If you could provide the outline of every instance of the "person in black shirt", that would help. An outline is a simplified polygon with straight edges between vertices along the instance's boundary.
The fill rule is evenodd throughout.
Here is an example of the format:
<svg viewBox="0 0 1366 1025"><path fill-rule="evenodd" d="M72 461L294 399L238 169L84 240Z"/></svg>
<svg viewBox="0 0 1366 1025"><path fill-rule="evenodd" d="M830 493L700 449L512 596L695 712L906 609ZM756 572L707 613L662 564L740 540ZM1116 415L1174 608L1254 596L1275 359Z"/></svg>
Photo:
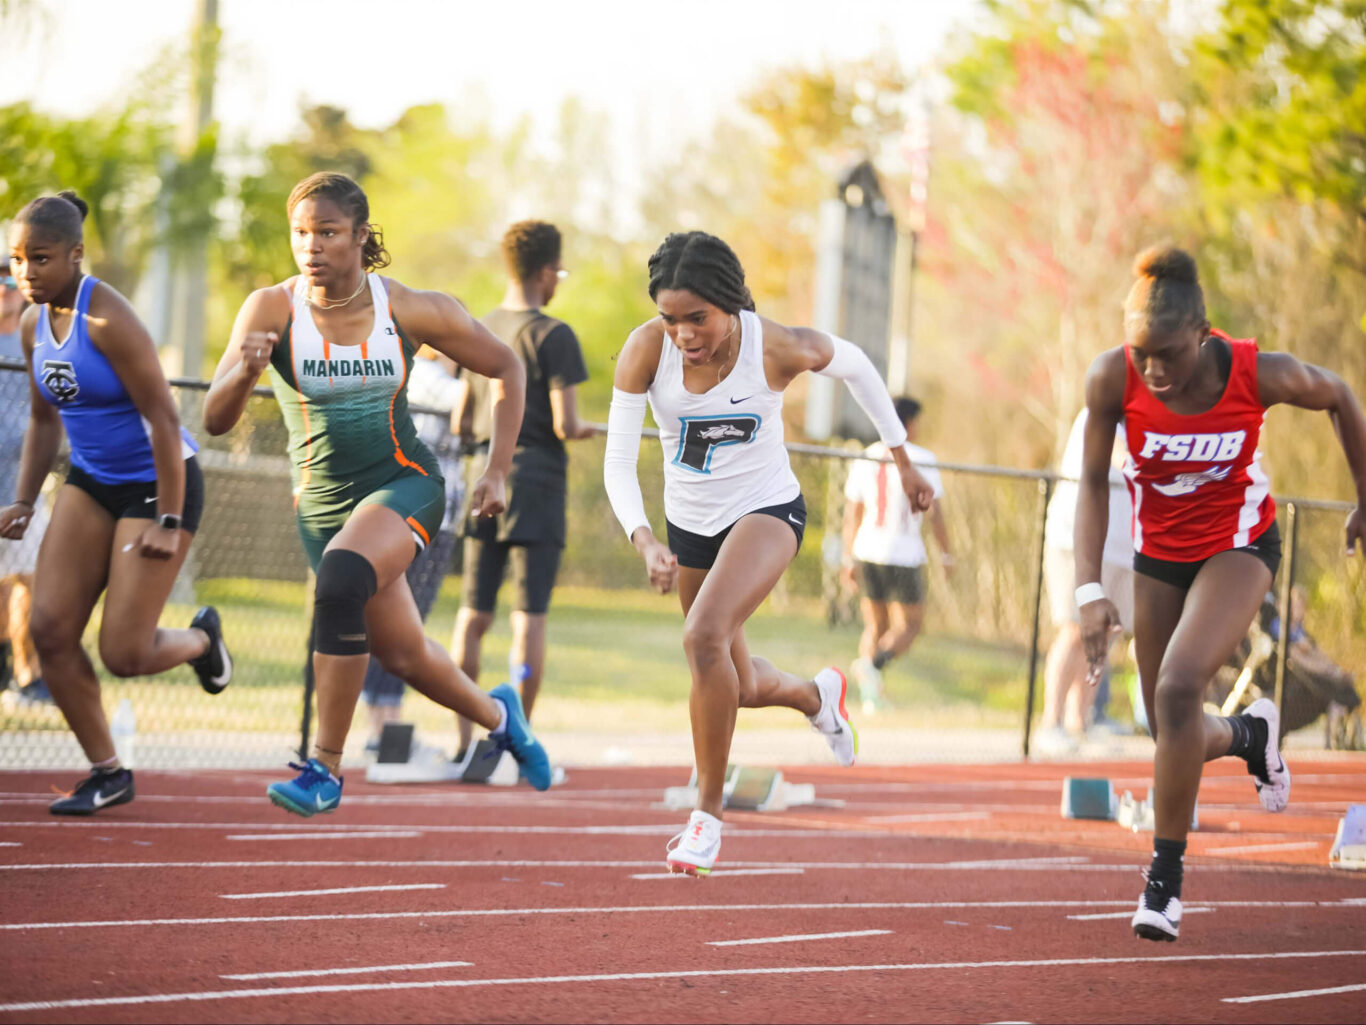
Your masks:
<svg viewBox="0 0 1366 1025"><path fill-rule="evenodd" d="M589 377L577 337L568 325L543 313L565 272L561 262L561 233L551 224L532 220L510 226L501 243L509 279L502 303L481 322L519 354L526 366L526 407L508 484L507 511L487 520L464 516L465 532L462 606L456 621L452 648L464 671L477 681L480 666L482 637L492 623L499 589L511 561L516 593L510 619L513 635L509 662L515 685L520 677L525 714L531 716L544 673L547 611L565 540L566 441L590 437L594 430L578 418L575 388ZM488 444L491 381L462 370L469 385L463 407L456 412L463 432L475 447ZM459 719L461 756L471 740L471 723Z"/></svg>

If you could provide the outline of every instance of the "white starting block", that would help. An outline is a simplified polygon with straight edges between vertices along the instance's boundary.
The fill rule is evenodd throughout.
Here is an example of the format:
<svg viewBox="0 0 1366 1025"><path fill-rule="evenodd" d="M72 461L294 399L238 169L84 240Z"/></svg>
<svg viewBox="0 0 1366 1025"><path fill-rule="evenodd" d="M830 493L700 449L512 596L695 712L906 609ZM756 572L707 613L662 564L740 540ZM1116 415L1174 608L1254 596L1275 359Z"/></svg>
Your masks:
<svg viewBox="0 0 1366 1025"><path fill-rule="evenodd" d="M1347 813L1339 822L1335 838L1329 854L1329 862L1332 867L1356 870L1366 870L1366 804L1348 805Z"/></svg>
<svg viewBox="0 0 1366 1025"><path fill-rule="evenodd" d="M455 762L447 758L443 750L415 742L413 724L388 723L383 726L377 760L366 768L366 782L383 784L451 782L482 783L512 787L519 782L518 766L509 752L497 750L489 740L482 740L469 747L463 760ZM557 775L563 779L561 769Z"/></svg>
<svg viewBox="0 0 1366 1025"><path fill-rule="evenodd" d="M1127 789L1118 799L1114 818L1119 825L1134 832L1155 832L1155 819L1151 791L1139 802ZM1198 830L1198 803L1193 812L1190 827L1191 831Z"/></svg>
<svg viewBox="0 0 1366 1025"><path fill-rule="evenodd" d="M787 783L779 769L762 767L743 767L731 764L727 768L727 775L723 792L723 807L736 810L769 811L782 811L789 808L816 804L814 784ZM687 786L666 788L663 803L671 810L689 810L695 807L697 800L697 776L695 768Z"/></svg>

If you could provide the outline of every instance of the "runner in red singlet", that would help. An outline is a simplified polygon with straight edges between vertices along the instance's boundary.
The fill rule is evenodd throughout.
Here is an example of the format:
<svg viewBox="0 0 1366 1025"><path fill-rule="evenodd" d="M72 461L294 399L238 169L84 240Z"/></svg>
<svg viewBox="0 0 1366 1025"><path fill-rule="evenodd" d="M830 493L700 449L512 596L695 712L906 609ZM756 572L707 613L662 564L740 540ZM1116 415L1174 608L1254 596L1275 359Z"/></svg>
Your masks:
<svg viewBox="0 0 1366 1025"><path fill-rule="evenodd" d="M1088 418L1075 533L1077 601L1092 680L1098 677L1112 631L1119 629L1118 612L1099 584L1108 505L1107 473L1115 427L1122 419L1130 455L1125 471L1133 500L1135 642L1145 704L1156 746L1154 781L1155 841L1148 882L1131 924L1140 938L1174 941L1180 931L1182 862L1204 761L1230 755L1245 759L1265 810L1282 811L1288 802L1291 776L1279 753L1279 717L1275 703L1262 698L1240 715L1225 718L1202 712L1206 684L1243 638L1275 575L1282 552L1268 480L1258 461L1258 442L1267 407L1280 403L1330 413L1357 486L1359 504L1346 521L1347 552L1366 546L1366 420L1352 391L1334 374L1284 353L1258 353L1256 343L1214 331L1207 322L1194 259L1177 248L1155 248L1142 253L1134 265L1137 279L1125 303L1125 345L1103 353L1091 364L1086 383Z"/></svg>

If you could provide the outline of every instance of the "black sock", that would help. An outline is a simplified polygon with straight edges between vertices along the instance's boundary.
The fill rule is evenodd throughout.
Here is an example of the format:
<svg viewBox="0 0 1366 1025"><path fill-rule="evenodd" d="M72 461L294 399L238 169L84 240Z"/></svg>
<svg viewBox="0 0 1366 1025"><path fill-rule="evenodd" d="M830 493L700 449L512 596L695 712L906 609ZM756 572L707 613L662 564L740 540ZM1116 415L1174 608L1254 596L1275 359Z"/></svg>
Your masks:
<svg viewBox="0 0 1366 1025"><path fill-rule="evenodd" d="M1187 844L1183 841L1175 841L1155 838L1152 861L1148 873L1149 887L1159 883L1171 896L1179 898L1183 874L1183 859Z"/></svg>
<svg viewBox="0 0 1366 1025"><path fill-rule="evenodd" d="M1241 714L1226 718L1232 732L1232 741L1227 754L1243 758L1248 764L1249 770L1264 778L1266 774L1265 758L1267 739L1267 723L1264 719L1246 714Z"/></svg>
<svg viewBox="0 0 1366 1025"><path fill-rule="evenodd" d="M876 651L872 659L873 666L879 671L887 665L894 657L894 653L886 650Z"/></svg>

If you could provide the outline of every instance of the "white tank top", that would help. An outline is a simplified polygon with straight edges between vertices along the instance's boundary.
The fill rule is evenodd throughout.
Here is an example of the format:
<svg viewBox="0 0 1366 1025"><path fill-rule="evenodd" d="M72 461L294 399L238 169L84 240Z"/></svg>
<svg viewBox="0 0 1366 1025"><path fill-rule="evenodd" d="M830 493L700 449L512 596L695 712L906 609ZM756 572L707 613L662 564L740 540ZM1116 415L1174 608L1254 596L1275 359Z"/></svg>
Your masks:
<svg viewBox="0 0 1366 1025"><path fill-rule="evenodd" d="M740 311L740 354L730 374L703 394L688 393L683 384L683 355L667 336L663 339L658 367L647 395L659 430L664 459L664 499L666 519L676 526L707 537L720 533L748 512L796 500L801 488L792 471L784 444L781 392L770 389L764 372L762 322L754 312Z"/></svg>

